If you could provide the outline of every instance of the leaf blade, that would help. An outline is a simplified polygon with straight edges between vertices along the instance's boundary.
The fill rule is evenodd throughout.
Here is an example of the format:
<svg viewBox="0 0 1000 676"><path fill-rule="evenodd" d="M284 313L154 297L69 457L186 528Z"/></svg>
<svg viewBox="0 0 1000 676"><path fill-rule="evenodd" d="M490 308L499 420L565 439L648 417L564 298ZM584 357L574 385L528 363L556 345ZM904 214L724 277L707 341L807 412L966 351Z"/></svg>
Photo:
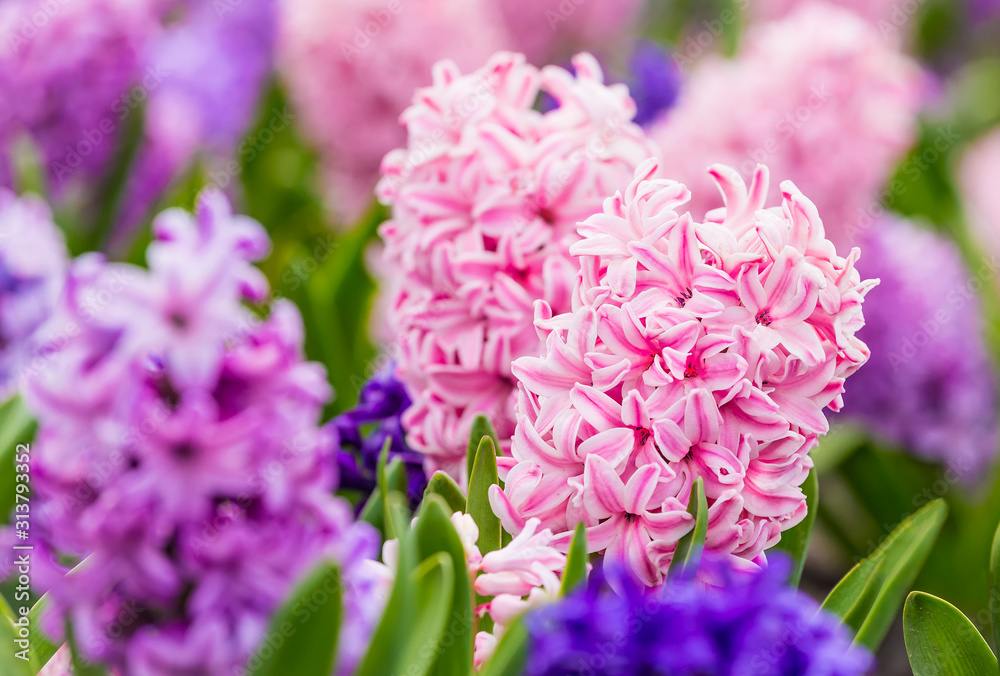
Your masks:
<svg viewBox="0 0 1000 676"><path fill-rule="evenodd" d="M939 676L943 674L961 674L965 676L991 676L997 673L998 662L985 640L972 623L962 612L946 601L922 592L912 592L906 600L903 616L905 645L914 676Z"/></svg>

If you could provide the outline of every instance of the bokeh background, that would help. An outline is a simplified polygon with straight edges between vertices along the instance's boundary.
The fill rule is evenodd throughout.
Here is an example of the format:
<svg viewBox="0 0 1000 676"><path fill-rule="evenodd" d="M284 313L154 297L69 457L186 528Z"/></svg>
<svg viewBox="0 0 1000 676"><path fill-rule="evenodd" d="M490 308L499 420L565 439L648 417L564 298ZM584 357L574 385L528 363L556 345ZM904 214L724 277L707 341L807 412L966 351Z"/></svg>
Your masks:
<svg viewBox="0 0 1000 676"><path fill-rule="evenodd" d="M198 191L210 186L228 193L237 210L262 222L273 240L273 253L262 265L276 296L294 300L305 318L308 357L326 365L337 396L325 414L330 418L354 406L363 385L395 357L380 303L377 228L388 216L373 194L383 155L406 142L398 118L441 58L453 59L464 72L479 67L498 49L521 51L532 63L568 66L572 54L588 50L600 60L608 80L627 84L637 105L636 119L659 145L664 173L710 196L705 167L721 160L749 176L757 163L767 163L776 179L791 179L818 204L830 237L841 247L860 246L862 275L882 278L865 307L872 360L849 384L843 412L815 455L823 496L804 586L820 596L906 516L935 497L951 503L949 521L915 587L951 600L983 629L989 622L987 559L1000 511L996 366L1000 342L1000 3L995 0L706 0L1 0L0 10L0 184L47 198L74 256L92 250L141 265L153 215L170 206L192 207ZM908 673L899 629L880 653L880 674ZM31 324L30 310L3 305L1 349L14 342L13 327ZM9 378L13 357L3 356L0 365ZM0 287L10 277L0 265Z"/></svg>

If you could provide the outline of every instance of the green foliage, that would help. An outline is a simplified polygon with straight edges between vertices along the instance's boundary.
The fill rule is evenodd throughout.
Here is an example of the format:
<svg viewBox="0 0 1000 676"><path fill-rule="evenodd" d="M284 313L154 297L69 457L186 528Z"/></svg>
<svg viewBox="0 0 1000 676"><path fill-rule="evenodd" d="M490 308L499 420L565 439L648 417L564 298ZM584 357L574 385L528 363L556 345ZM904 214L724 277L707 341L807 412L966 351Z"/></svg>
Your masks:
<svg viewBox="0 0 1000 676"><path fill-rule="evenodd" d="M577 523L568 553L566 565L562 577L559 595L564 596L570 593L578 586L586 581L588 560L587 551L586 530L583 523Z"/></svg>
<svg viewBox="0 0 1000 676"><path fill-rule="evenodd" d="M399 522L388 517L409 519L408 503L406 499L407 481L405 466L399 458L394 458L392 462L388 462L388 452L391 442L387 440L380 454L376 472L377 486L362 509L359 518L377 528L385 540L396 537L397 530L393 526ZM394 493L402 493L402 507L398 498L391 501L395 506L395 513L389 512L390 496Z"/></svg>
<svg viewBox="0 0 1000 676"><path fill-rule="evenodd" d="M29 612L30 630L30 665L33 673L37 673L52 657L60 647L52 642L41 629L41 617L47 603L47 595L43 595L34 605Z"/></svg>
<svg viewBox="0 0 1000 676"><path fill-rule="evenodd" d="M453 512L466 510L467 498L458 484L448 475L441 471L436 471L429 480L424 496L425 500L428 495L435 494L441 496L445 501Z"/></svg>
<svg viewBox="0 0 1000 676"><path fill-rule="evenodd" d="M805 563L808 548L818 508L819 490L817 472L814 467L810 472L802 486L803 491L806 497L807 511L805 518L797 525L781 533L781 539L775 548L786 552L792 557L794 565L790 578L790 583L797 587L800 582Z"/></svg>
<svg viewBox="0 0 1000 676"><path fill-rule="evenodd" d="M490 438L493 442L495 450L501 448L500 442L494 429L488 418L484 415L477 415L472 426L467 452L467 475L471 478L472 473L474 468L474 464L482 439L486 437Z"/></svg>
<svg viewBox="0 0 1000 676"><path fill-rule="evenodd" d="M947 515L947 505L940 499L927 505L900 524L868 558L860 563L834 589L823 604L823 608L841 617L853 628L857 628L855 641L873 650L878 648L892 624L906 594L931 550Z"/></svg>
<svg viewBox="0 0 1000 676"><path fill-rule="evenodd" d="M411 585L416 589L417 601L417 614L412 618L413 630L409 635L401 664L405 666L405 673L414 676L424 676L430 672L440 654L446 651L449 644L445 639L454 590L454 580L456 575L451 558L444 552L437 552L426 559L411 574ZM457 574L462 575L461 569Z"/></svg>
<svg viewBox="0 0 1000 676"><path fill-rule="evenodd" d="M34 438L37 427L37 423L28 410L20 396L15 396L0 404L0 523L9 524L12 519L12 512L16 503L17 473L15 469L15 457L19 454L18 446L22 444L30 444Z"/></svg>
<svg viewBox="0 0 1000 676"><path fill-rule="evenodd" d="M707 533L708 508L704 488L704 481L700 476L692 485L687 511L694 517L694 526L687 534L678 541L673 558L668 569L668 577L672 578L681 575L691 575L698 569Z"/></svg>
<svg viewBox="0 0 1000 676"><path fill-rule="evenodd" d="M501 547L502 526L500 520L494 513L489 501L489 491L492 486L499 485L496 450L493 438L484 435L479 443L470 480L467 505L464 511L474 518L479 530L479 538L477 542L480 552L484 555Z"/></svg>
<svg viewBox="0 0 1000 676"><path fill-rule="evenodd" d="M335 662L338 635L343 613L340 571L334 562L323 561L306 576L272 618L269 629L255 655L248 663L247 676L282 676L286 674L301 676L329 676Z"/></svg>
<svg viewBox="0 0 1000 676"><path fill-rule="evenodd" d="M469 576L455 572L452 598L447 631L447 649L438 651L431 674L444 676L466 676L472 663L474 629L475 623L473 613L473 593ZM422 505L413 529L418 557L421 561L440 552L447 554L450 558L455 571L467 570L464 547L451 521L447 504L439 496L431 495Z"/></svg>
<svg viewBox="0 0 1000 676"><path fill-rule="evenodd" d="M914 676L946 676L954 674L965 676L996 676L999 664L983 637L963 613L946 601L921 592L913 592L906 599L903 616L905 645Z"/></svg>

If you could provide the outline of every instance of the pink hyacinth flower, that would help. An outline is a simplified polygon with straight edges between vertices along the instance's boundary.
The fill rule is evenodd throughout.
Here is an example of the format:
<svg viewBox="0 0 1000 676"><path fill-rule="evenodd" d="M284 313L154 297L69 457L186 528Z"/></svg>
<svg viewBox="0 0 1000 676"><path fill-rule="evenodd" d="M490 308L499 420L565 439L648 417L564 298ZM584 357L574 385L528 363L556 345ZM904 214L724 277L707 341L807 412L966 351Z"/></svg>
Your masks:
<svg viewBox="0 0 1000 676"><path fill-rule="evenodd" d="M574 58L575 76L558 67L534 68L520 55L499 52L480 70L465 75L450 61L435 65L433 85L419 91L401 118L409 137L408 145L385 156L378 193L393 209L393 219L383 225L385 288L391 295L389 319L399 376L415 401L403 418L411 447L428 455L427 470L444 470L464 481L465 450L474 418L483 413L491 419L502 441L513 434L516 390L510 363L517 357L540 354L544 349L533 324L535 300L543 299L552 312L569 310L576 268L568 248L577 240L576 223L600 210L602 199L627 185L636 167L655 150L632 120L636 108L624 85L606 85L595 58L584 53ZM534 109L535 101L543 91L555 99L558 106L543 114Z"/></svg>
<svg viewBox="0 0 1000 676"><path fill-rule="evenodd" d="M864 323L860 305L874 281L862 281L854 266L857 249L844 259L827 239L817 209L790 182L782 183L782 206L767 208L768 171L758 166L749 188L734 170L717 165L710 169L726 204L699 224L683 208L688 189L676 182L658 179L655 159L640 165L629 188L606 200L603 211L580 224L581 241L570 247L579 257L580 273L571 311L557 315L541 300L536 307L536 327L546 340L543 355L518 358L511 369L519 381L518 420L509 461L500 466L506 488L490 490L491 505L509 531L516 532L537 520L555 533L554 546L565 548L576 523L586 525L590 549L616 561L648 588L660 585L678 541L693 525L687 506L693 482L702 478L709 505L707 547L742 567L764 562L764 551L778 543L782 531L801 521L807 509L801 487L813 464L808 454L828 428L824 408L839 409L845 379L866 361L869 351L853 334Z"/></svg>

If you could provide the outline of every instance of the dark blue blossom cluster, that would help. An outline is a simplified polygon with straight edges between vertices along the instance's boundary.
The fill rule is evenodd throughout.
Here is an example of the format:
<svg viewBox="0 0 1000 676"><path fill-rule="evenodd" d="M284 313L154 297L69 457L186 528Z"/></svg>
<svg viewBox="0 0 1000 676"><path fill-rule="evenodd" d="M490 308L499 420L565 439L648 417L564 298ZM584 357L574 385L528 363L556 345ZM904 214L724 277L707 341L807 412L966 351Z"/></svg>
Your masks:
<svg viewBox="0 0 1000 676"><path fill-rule="evenodd" d="M607 580L594 573L587 588L553 604L542 607L525 616L531 643L525 675L530 676L749 676L756 673L772 676L859 676L871 669L873 658L865 651L851 646L851 636L833 617L819 611L816 602L787 584L789 564L786 558L772 555L769 567L757 573L732 571L719 562L709 562L700 574L712 584L686 579L670 580L660 591L648 593L633 584L621 571L607 570Z"/></svg>
<svg viewBox="0 0 1000 676"><path fill-rule="evenodd" d="M403 384L395 375L395 364L390 363L362 387L358 404L332 421L331 426L338 434L340 442L338 457L341 489L358 491L363 499L375 489L378 459L385 444L389 443L389 459L401 458L407 472L407 491L412 505L419 502L428 483L423 468L423 455L410 449L406 443L402 416L412 402Z"/></svg>

